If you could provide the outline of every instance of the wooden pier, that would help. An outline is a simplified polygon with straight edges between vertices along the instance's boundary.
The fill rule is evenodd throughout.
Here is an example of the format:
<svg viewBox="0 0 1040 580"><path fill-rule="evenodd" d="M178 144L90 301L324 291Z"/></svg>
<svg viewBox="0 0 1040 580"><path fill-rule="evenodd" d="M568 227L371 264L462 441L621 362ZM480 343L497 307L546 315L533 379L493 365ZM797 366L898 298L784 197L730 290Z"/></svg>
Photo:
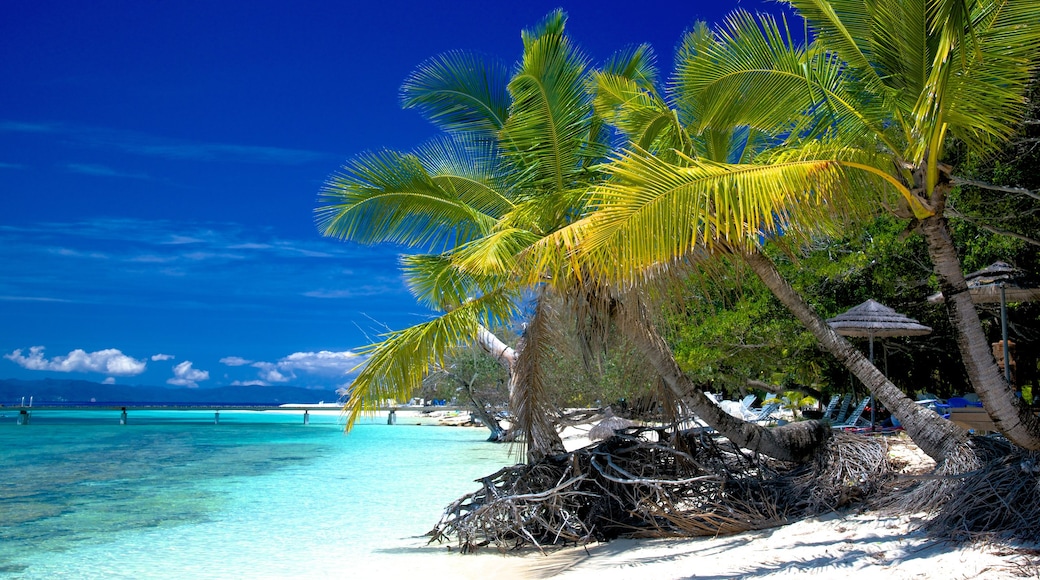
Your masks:
<svg viewBox="0 0 1040 580"><path fill-rule="evenodd" d="M18 413L17 421L19 425L29 425L34 413L57 411L106 411L119 412L119 424L127 424L130 412L147 411L202 411L213 412L213 424L219 424L221 411L280 412L302 412L303 424L309 424L310 412L314 411L331 412L342 412L342 405L334 404L289 404L281 405L259 404L215 404L201 403L197 404L159 403L126 404L110 403L83 403L81 404L40 404L32 406L0 406L0 416L11 410ZM426 414L438 411L459 411L465 409L455 406L397 406L374 409L375 412L388 412L391 419L395 419L397 411L413 411Z"/></svg>

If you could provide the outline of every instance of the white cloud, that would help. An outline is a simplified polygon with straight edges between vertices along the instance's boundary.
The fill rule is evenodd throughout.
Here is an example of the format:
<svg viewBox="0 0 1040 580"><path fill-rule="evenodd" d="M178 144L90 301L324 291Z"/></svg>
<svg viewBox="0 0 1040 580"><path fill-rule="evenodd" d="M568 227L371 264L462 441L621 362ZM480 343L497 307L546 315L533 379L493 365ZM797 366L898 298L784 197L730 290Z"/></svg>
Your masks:
<svg viewBox="0 0 1040 580"><path fill-rule="evenodd" d="M115 384L117 380L113 377L108 377L101 382L104 384Z"/></svg>
<svg viewBox="0 0 1040 580"><path fill-rule="evenodd" d="M21 348L3 356L26 369L32 370L66 372L95 372L113 376L133 376L143 373L146 369L146 362L138 360L124 354L119 349L108 349L88 353L81 349L72 350L67 356L57 356L47 360L44 355L45 347L41 346L34 346L29 349L29 356L23 356Z"/></svg>
<svg viewBox="0 0 1040 580"><path fill-rule="evenodd" d="M168 384L193 388L198 387L198 381L209 380L209 372L199 370L192 368L193 363L190 361L183 361L173 367L174 378L166 380Z"/></svg>
<svg viewBox="0 0 1040 580"><path fill-rule="evenodd" d="M296 377L290 372L284 375L279 369L277 364L266 362L255 362L252 366L260 369L259 375L262 380L269 383L284 383Z"/></svg>
<svg viewBox="0 0 1040 580"><path fill-rule="evenodd" d="M241 381L236 380L230 384L233 386L271 386L264 381L259 380Z"/></svg>
<svg viewBox="0 0 1040 580"><path fill-rule="evenodd" d="M288 355L278 362L278 367L284 369L292 371L300 371L317 374L347 374L363 361L365 357L351 351L342 351L338 352L328 351L321 351L317 352L299 352Z"/></svg>
<svg viewBox="0 0 1040 580"><path fill-rule="evenodd" d="M174 355L164 354L161 353L150 356L152 361L166 361L175 358Z"/></svg>
<svg viewBox="0 0 1040 580"><path fill-rule="evenodd" d="M297 378L297 372L329 376L346 376L351 374L357 366L366 360L366 356L349 351L319 351L317 352L296 352L282 358L276 362L259 361L255 362L237 357L226 357L219 362L232 366L241 366L247 364L259 369L258 376L261 382L267 385L274 383L285 383Z"/></svg>

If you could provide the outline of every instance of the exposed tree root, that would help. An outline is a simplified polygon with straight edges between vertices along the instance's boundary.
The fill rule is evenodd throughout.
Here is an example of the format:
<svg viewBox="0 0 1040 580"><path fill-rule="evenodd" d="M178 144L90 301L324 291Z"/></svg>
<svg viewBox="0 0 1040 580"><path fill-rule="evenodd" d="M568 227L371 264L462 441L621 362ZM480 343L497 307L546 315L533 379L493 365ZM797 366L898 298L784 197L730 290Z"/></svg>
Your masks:
<svg viewBox="0 0 1040 580"><path fill-rule="evenodd" d="M944 539L957 540L989 539L1040 542L1040 453L1024 451L1002 437L972 437L970 448L974 451L974 457L961 458L961 465L940 467L937 474L928 478L906 497L917 503L903 502L902 508L917 511L928 511L936 514L925 522L924 528L931 534ZM923 507L920 503L933 493L931 502Z"/></svg>
<svg viewBox="0 0 1040 580"><path fill-rule="evenodd" d="M658 429L659 437L640 437L645 428L614 437L592 447L547 458L535 464L512 466L480 480L483 488L454 502L431 533L432 541L457 541L464 553L490 544L502 549L533 546L539 549L560 544L579 544L621 536L638 537L713 536L777 526L793 519L839 508L862 500L879 489L889 473L882 439L838 433L809 465L794 466L751 455L733 447L728 441L693 431L678 433Z"/></svg>

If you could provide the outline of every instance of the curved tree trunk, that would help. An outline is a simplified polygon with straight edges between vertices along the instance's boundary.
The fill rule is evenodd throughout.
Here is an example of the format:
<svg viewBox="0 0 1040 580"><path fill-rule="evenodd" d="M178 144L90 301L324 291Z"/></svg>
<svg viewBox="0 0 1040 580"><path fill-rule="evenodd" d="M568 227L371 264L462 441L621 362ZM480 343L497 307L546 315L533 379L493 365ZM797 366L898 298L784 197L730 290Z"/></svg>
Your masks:
<svg viewBox="0 0 1040 580"><path fill-rule="evenodd" d="M637 300L631 300L620 309L623 319L620 327L630 341L650 359L651 363L671 391L686 402L696 415L740 447L783 461L803 462L812 458L821 444L831 436L830 426L817 421L796 422L780 427L768 428L741 419L728 414L706 396L681 370L664 338L658 333L643 305Z"/></svg>
<svg viewBox="0 0 1040 580"><path fill-rule="evenodd" d="M504 435L501 440L510 440L517 430L525 436L526 454L529 462L536 462L546 456L565 452L565 448L554 424L551 410L544 400L544 391L538 357L539 325L544 324L541 307L538 306L519 351L510 347L483 326L478 328L478 344L507 369L507 382L511 412L514 420L510 428L514 433Z"/></svg>
<svg viewBox="0 0 1040 580"><path fill-rule="evenodd" d="M473 393L472 386L475 379L463 384L463 388L471 404L475 414L484 425L489 429L491 433L488 439L489 442L501 442L505 440L506 433L498 421L489 411L484 402L477 400Z"/></svg>
<svg viewBox="0 0 1040 580"><path fill-rule="evenodd" d="M833 355L860 380L869 391L897 417L910 437L924 452L937 461L958 452L967 440L967 432L963 429L910 399L843 337L835 332L777 271L773 262L757 250L744 255L746 262L771 291L814 336L823 347Z"/></svg>
<svg viewBox="0 0 1040 580"><path fill-rule="evenodd" d="M986 337L965 280L961 266L947 223L940 211L921 222L920 229L924 235L934 270L938 277L946 308L969 380L1000 432L1017 445L1030 450L1040 449L1040 421L1023 401L1016 396L997 365Z"/></svg>

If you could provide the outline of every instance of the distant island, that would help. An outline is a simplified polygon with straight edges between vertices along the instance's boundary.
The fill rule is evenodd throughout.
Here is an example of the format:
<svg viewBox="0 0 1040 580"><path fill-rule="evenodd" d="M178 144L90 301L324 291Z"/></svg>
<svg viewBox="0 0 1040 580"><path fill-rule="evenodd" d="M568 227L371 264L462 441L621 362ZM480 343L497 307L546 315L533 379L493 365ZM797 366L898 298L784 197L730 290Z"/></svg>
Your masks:
<svg viewBox="0 0 1040 580"><path fill-rule="evenodd" d="M321 402L330 403L338 401L339 396L334 390L312 389L289 386L231 386L191 389L187 388L138 385L105 384L88 381L53 379L34 380L0 379L0 405L11 406L21 405L23 396L27 405L32 396L33 405L92 403L218 403L279 405L289 403L315 404Z"/></svg>

